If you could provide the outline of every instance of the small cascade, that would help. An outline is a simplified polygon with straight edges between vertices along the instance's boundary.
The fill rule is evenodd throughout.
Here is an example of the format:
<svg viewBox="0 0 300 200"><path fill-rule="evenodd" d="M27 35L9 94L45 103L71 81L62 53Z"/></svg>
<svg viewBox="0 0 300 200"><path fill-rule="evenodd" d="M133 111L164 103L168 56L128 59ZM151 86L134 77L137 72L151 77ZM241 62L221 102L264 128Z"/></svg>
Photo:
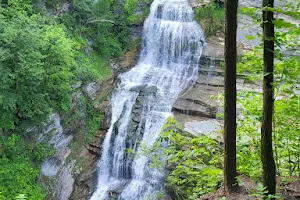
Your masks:
<svg viewBox="0 0 300 200"><path fill-rule="evenodd" d="M172 116L171 112L172 106L179 95L195 83L198 71L198 64L202 51L204 40L203 32L200 26L193 18L193 10L186 0L155 0L152 4L150 14L144 25L143 47L138 64L133 68L119 77L120 81L117 88L113 94L111 100L112 115L111 124L102 146L103 150L98 165L98 180L97 187L90 200L101 200L110 199L110 195L115 195L115 198L121 200L133 200L156 199L152 196L164 190L164 173L160 170L150 167L151 163L151 155L146 155L142 152L144 148L151 149L159 137L160 132L168 117Z"/></svg>

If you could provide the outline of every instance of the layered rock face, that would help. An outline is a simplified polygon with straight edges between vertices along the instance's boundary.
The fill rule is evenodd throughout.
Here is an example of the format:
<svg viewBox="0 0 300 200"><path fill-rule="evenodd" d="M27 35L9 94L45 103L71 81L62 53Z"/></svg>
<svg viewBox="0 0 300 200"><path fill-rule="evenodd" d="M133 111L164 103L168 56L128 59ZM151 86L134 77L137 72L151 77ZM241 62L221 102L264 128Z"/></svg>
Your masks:
<svg viewBox="0 0 300 200"><path fill-rule="evenodd" d="M105 117L99 124L99 128L89 142L85 144L85 136L80 136L84 131L78 127L84 127L83 122L77 122L70 127L64 127L64 123L68 116L60 116L59 123L53 119L52 122L63 126L62 132L68 137L75 136L72 141L84 141L73 148L69 140L54 157L49 159L44 168L52 166L51 170L45 170L43 176L51 177L57 175L57 185L52 184L54 193L53 197L49 196L49 199L62 200L70 199L77 200L86 200L91 196L97 184L97 163L102 151L102 144L110 124L111 118L111 108L107 98L111 93L113 89L120 80L117 78L119 74L128 70L135 65L139 51L135 50L131 55L125 55L122 59L117 59L112 62L112 70L115 72L113 77L101 83L92 83L86 86L81 95L87 96L90 102L92 102L93 108L105 111ZM223 91L224 85L224 72L219 61L223 61L224 41L223 37L213 37L207 39L202 54L199 66L199 76L193 82L193 87L188 90L181 93L175 102L172 109L174 115L178 122L183 125L184 130L196 136L203 134L209 135L213 138L222 141L222 134L218 133L222 126L222 120L218 119L217 114L224 112L220 108L220 102L212 97L218 95ZM132 92L138 93L136 100L133 106L128 127L130 133L135 132L139 129L143 133L145 128L145 123L141 123L141 115L143 107L147 98L154 98L158 87L143 84L136 87L131 88ZM250 48L259 43L259 41L248 41L245 36L260 32L261 28L256 26L249 27L245 29L243 28L251 23L251 19L243 14L239 19L238 36L238 41L243 44L245 49ZM261 89L259 85L245 83L243 79L238 79L238 89L254 90L260 93ZM135 24L130 28L133 37L142 37L142 30L143 28L141 24ZM261 1L240 0L240 6L248 6L261 7ZM192 6L197 7L209 3L209 1L191 0L190 2ZM114 188L114 195L122 192L124 185L120 184ZM54 135L61 132L61 128L58 126L50 131ZM79 105L76 101L77 97L74 95L74 107ZM130 137L133 141L138 139L132 134ZM143 7L149 5L139 5L139 12ZM128 139L126 143L132 143ZM73 153L72 157L66 157ZM118 195L111 198L118 198Z"/></svg>
<svg viewBox="0 0 300 200"><path fill-rule="evenodd" d="M200 72L197 80L194 86L180 96L176 101L173 107L173 112L176 119L183 127L185 131L190 133L195 136L198 136L202 134L209 135L214 139L222 141L222 134L218 131L222 129L223 119L217 116L219 115L222 116L223 110L221 107L222 102L217 98L224 90L224 70L220 67L220 63L218 58L211 60L213 58L206 58L202 57L199 72ZM262 89L260 85L253 83L249 83L245 82L243 78L237 78L237 90L247 90L251 91L262 92ZM207 63L208 60L210 64Z"/></svg>

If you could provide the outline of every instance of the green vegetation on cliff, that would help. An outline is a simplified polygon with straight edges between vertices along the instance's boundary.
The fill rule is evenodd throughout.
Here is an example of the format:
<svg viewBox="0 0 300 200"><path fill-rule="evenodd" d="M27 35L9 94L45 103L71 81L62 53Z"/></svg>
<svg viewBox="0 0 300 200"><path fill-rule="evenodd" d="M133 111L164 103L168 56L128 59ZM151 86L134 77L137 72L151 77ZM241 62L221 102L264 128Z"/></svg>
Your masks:
<svg viewBox="0 0 300 200"><path fill-rule="evenodd" d="M71 95L73 91L73 86L80 82L84 83L91 80L107 77L110 73L107 61L113 56L119 56L130 46L130 39L126 25L129 23L128 15L122 13L126 9L114 1L99 0L95 2L91 0L79 1L75 0L71 3L62 1L46 1L46 7L49 11L42 6L42 2L34 1L5 1L1 3L0 14L1 21L0 27L1 45L0 52L1 76L2 87L0 93L0 109L1 113L0 130L13 130L24 121L29 122L40 122L48 117L50 111L54 109L63 112L68 111L71 101ZM112 13L121 13L116 15Z"/></svg>
<svg viewBox="0 0 300 200"><path fill-rule="evenodd" d="M203 6L197 7L195 10L195 19L200 23L204 30L206 37L213 36L219 34L223 34L224 32L225 15L224 10L224 6L220 3L212 2L208 4Z"/></svg>
<svg viewBox="0 0 300 200"><path fill-rule="evenodd" d="M108 78L111 74L109 63L110 58L120 56L132 45L127 26L132 23L134 12L138 2L134 0L127 0L125 4L121 4L116 0L74 0L70 1L52 0L0 0L0 78L1 82L0 93L0 199L13 199L22 193L29 199L39 200L44 199L46 194L41 186L37 184L40 172L40 165L49 154L49 147L34 147L34 139L26 137L25 130L30 127L39 125L49 118L49 114L54 110L63 114L70 111L72 100L72 95L77 87L92 81L100 81ZM92 130L97 123L93 118L91 122Z"/></svg>
<svg viewBox="0 0 300 200"><path fill-rule="evenodd" d="M23 194L29 199L33 199L38 200L45 199L46 194L41 186L37 184L38 179L40 175L40 166L36 165L41 162L46 158L53 155L54 151L48 148L47 144L37 144L29 143L24 139L20 136L16 134L12 134L9 136L3 137L2 135L0 138L0 168L1 166L0 175L0 199L2 200L15 199L16 195Z"/></svg>

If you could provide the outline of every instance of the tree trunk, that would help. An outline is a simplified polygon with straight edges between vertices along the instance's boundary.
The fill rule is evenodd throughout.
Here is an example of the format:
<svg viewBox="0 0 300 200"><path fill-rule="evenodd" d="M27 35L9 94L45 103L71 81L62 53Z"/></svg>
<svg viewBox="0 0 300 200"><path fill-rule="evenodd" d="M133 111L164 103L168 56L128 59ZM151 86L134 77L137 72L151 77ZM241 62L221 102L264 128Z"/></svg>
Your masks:
<svg viewBox="0 0 300 200"><path fill-rule="evenodd" d="M236 45L237 23L237 14L238 0L227 0L225 3L225 61L225 100L224 105L225 109L224 118L224 141L225 145L224 162L224 170L225 190L230 193L234 192L237 188L236 179L236 70L237 54Z"/></svg>
<svg viewBox="0 0 300 200"><path fill-rule="evenodd" d="M264 186L268 192L268 194L275 194L276 190L276 168L273 155L272 144L272 123L274 104L274 90L273 83L274 79L273 75L274 65L274 26L273 21L274 17L272 11L263 11L263 30L264 52L264 69L263 92L263 114L261 136L261 158L263 166L263 182ZM274 0L263 0L263 7L274 7Z"/></svg>

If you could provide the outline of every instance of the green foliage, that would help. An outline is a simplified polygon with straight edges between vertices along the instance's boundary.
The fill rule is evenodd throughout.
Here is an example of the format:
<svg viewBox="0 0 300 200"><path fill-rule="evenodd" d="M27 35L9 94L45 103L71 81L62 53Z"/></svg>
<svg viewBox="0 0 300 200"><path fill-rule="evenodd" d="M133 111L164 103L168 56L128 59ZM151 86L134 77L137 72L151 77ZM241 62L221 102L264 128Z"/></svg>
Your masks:
<svg viewBox="0 0 300 200"><path fill-rule="evenodd" d="M134 24L142 24L143 22L150 12L150 6L144 6L141 11L141 14L137 14L136 12L138 4L149 5L153 1L151 0L125 0L124 4L124 8L126 20L129 25Z"/></svg>
<svg viewBox="0 0 300 200"><path fill-rule="evenodd" d="M36 144L35 145L33 148L33 157L35 161L42 162L48 158L54 155L55 154L55 150L54 147L53 147L45 142L44 143L40 143Z"/></svg>
<svg viewBox="0 0 300 200"><path fill-rule="evenodd" d="M262 93L251 91L238 91L238 105L240 112L240 116L237 122L237 171L242 174L247 175L257 182L261 182L262 167L260 157L260 136L262 117ZM300 135L298 134L300 129L299 118L300 113L298 109L300 105L300 97L292 95L291 98L281 96L281 98L275 101L273 132L274 152L277 171L277 175L286 176L293 175L298 176L300 172L299 164L300 146Z"/></svg>
<svg viewBox="0 0 300 200"><path fill-rule="evenodd" d="M265 199L269 200L276 199L281 199L280 196L279 196L268 194L268 191L267 193L265 186L264 188L262 184L258 184L258 186L255 190L251 191L251 196L253 196L257 198L258 199Z"/></svg>
<svg viewBox="0 0 300 200"><path fill-rule="evenodd" d="M0 199L45 199L45 194L41 186L37 184L40 172L40 164L48 157L53 155L54 150L46 144L34 144L28 143L28 138L24 141L25 135L16 135L11 132L21 133L23 127L35 126L47 119L52 109L64 113L70 110L75 86L89 82L103 80L111 75L110 67L108 62L111 57L121 55L130 45L131 41L127 29L128 21L124 6L114 0L101 0L97 1L87 0L60 1L56 0L6 0L0 2L0 93ZM99 125L99 121L103 115L100 111L95 113L89 106L87 116L88 141L92 136ZM82 116L76 112L73 117ZM46 9L39 7L45 3ZM65 6L70 3L66 13Z"/></svg>
<svg viewBox="0 0 300 200"><path fill-rule="evenodd" d="M260 181L262 169L260 158L260 126L262 118L262 106L258 106L262 104L262 95L254 92L238 92L238 104L240 108L242 116L238 119L237 124L237 171L252 178L253 180Z"/></svg>
<svg viewBox="0 0 300 200"><path fill-rule="evenodd" d="M13 134L9 136L0 135L0 190L1 192L0 199L33 199L40 200L45 199L45 194L42 187L35 183L39 177L40 173L39 167L44 158L53 155L53 150L47 148L41 144L37 146L25 143L25 142L19 135Z"/></svg>
<svg viewBox="0 0 300 200"><path fill-rule="evenodd" d="M62 26L47 26L47 25L43 28L43 32L41 33L42 39L46 44L43 49L43 53L45 57L43 60L46 76L48 80L45 86L49 95L50 99L54 102L54 107L64 111L68 111L71 103L71 96L72 90L71 86L74 84L74 80L75 76L72 68L76 67L75 66L74 53L73 49L74 45L73 41L69 38L67 36Z"/></svg>
<svg viewBox="0 0 300 200"><path fill-rule="evenodd" d="M37 15L27 16L22 13L12 18L2 13L1 27L6 27L0 31L1 42L0 51L0 67L2 72L0 76L2 83L0 93L0 109L2 114L0 122L0 129L14 129L19 122L25 120L35 122L40 122L47 118L52 108L64 111L68 111L71 101L71 95L74 76L72 69L74 63L73 43L66 35L62 27L58 26L45 24L45 19Z"/></svg>
<svg viewBox="0 0 300 200"><path fill-rule="evenodd" d="M89 143L92 139L94 136L96 132L99 128L100 127L100 123L102 120L104 116L103 112L101 111L93 111L90 109L94 109L88 106L87 114L87 124L88 134L86 138L86 142Z"/></svg>
<svg viewBox="0 0 300 200"><path fill-rule="evenodd" d="M276 46L275 51L275 62L274 75L275 81L273 84L275 91L275 102L273 128L274 153L277 170L277 174L282 176L299 175L300 171L300 162L299 157L300 153L299 119L300 114L299 107L300 96L297 91L299 91L300 63L299 49L300 43L299 27L293 24L287 22L279 18L274 21L276 32L274 41ZM257 92L241 91L238 99L243 117L238 122L238 138L242 134L245 142L241 143L241 138L238 139L237 151L238 153L238 170L259 181L261 173L260 154L260 127L262 119L262 94ZM251 51L246 54L238 65L238 72L247 74L246 78L251 81L262 81L263 75L262 69L263 63L263 54L262 45L256 47ZM282 13L296 19L299 13L296 9L296 7L289 6L271 10L277 13ZM250 8L243 8L243 13L252 16L256 22L257 12L261 12L261 10ZM270 8L262 8L265 10L270 10Z"/></svg>
<svg viewBox="0 0 300 200"><path fill-rule="evenodd" d="M3 20L1 20L1 27L7 27L4 29L0 30L1 45L0 50L0 63L1 73L0 77L2 83L0 93L0 110L2 114L0 122L0 129L12 129L17 124L19 120L24 119L34 120L36 118L43 119L46 114L46 117L50 110L50 102L46 92L43 90L44 78L43 59L44 57L40 50L42 44L40 38L41 29L39 27L39 22L35 20L36 16L28 17L23 15L10 19L4 15L0 15Z"/></svg>
<svg viewBox="0 0 300 200"><path fill-rule="evenodd" d="M20 200L26 200L27 199L26 195L22 194L21 194L16 197L15 198L15 199Z"/></svg>
<svg viewBox="0 0 300 200"><path fill-rule="evenodd" d="M287 99L283 99L275 101L275 110L274 129L275 159L277 166L277 173L284 176L293 175L299 176L300 174L300 134L299 136L300 128L300 123L299 121L300 117L300 113L299 109L300 105L300 97L294 97Z"/></svg>
<svg viewBox="0 0 300 200"><path fill-rule="evenodd" d="M224 31L224 19L225 21L224 12L224 8L220 6L219 6L215 3L211 3L204 6L199 7L195 9L195 18L198 22L202 21L204 23L200 23L204 26L206 36L210 36L215 35L220 32L223 33Z"/></svg>
<svg viewBox="0 0 300 200"><path fill-rule="evenodd" d="M146 197L146 200L156 200L157 198L157 200L161 199L165 199L166 195L164 191L157 191L159 192L154 192L154 193Z"/></svg>
<svg viewBox="0 0 300 200"><path fill-rule="evenodd" d="M85 49L80 49L85 51L89 48L98 54L96 55L106 59L112 56L120 56L123 52L129 45L130 41L126 25L127 24L126 15L124 15L124 7L120 6L120 4L113 0L99 0L95 2L92 0L73 0L72 5L72 10L59 16L59 20L69 28L74 36L81 38L81 42ZM116 15L112 13L121 13Z"/></svg>
<svg viewBox="0 0 300 200"><path fill-rule="evenodd" d="M23 14L27 14L27 13L31 14L32 13L32 9L31 0L8 0L4 1L1 1L1 8L0 6L1 12L4 12L7 16L12 17L16 15ZM2 9L5 8L7 9Z"/></svg>
<svg viewBox="0 0 300 200"><path fill-rule="evenodd" d="M128 14L128 20L131 24L132 23L136 20L135 11L135 10L137 6L138 0L126 0L124 6L125 10Z"/></svg>
<svg viewBox="0 0 300 200"><path fill-rule="evenodd" d="M222 146L218 142L203 135L196 138L190 138L184 135L184 134L176 123L174 119L170 118L164 128L162 134L163 140L169 141L169 146L165 151L167 159L167 167L171 170L167 178L167 185L173 189L178 199L195 199L201 195L215 190L221 184L223 172L222 167Z"/></svg>
<svg viewBox="0 0 300 200"><path fill-rule="evenodd" d="M48 118L49 113L54 109L63 112L69 111L73 90L72 86L80 82L86 82L95 79L102 80L111 75L110 69L107 61L109 57L120 55L123 47L127 46L129 42L126 33L117 31L116 34L111 32L112 24L106 23L88 23L91 21L112 16L111 9L113 1L97 1L97 4L92 1L73 1L74 12L62 14L58 19L66 25L60 24L56 24L53 19L32 13L32 8L31 1L19 1L7 1L0 9L0 35L1 39L0 52L0 65L1 73L0 78L2 83L0 93L0 130L9 130L14 129L19 126L21 122L31 123L35 124ZM115 39L120 37L120 41Z"/></svg>

